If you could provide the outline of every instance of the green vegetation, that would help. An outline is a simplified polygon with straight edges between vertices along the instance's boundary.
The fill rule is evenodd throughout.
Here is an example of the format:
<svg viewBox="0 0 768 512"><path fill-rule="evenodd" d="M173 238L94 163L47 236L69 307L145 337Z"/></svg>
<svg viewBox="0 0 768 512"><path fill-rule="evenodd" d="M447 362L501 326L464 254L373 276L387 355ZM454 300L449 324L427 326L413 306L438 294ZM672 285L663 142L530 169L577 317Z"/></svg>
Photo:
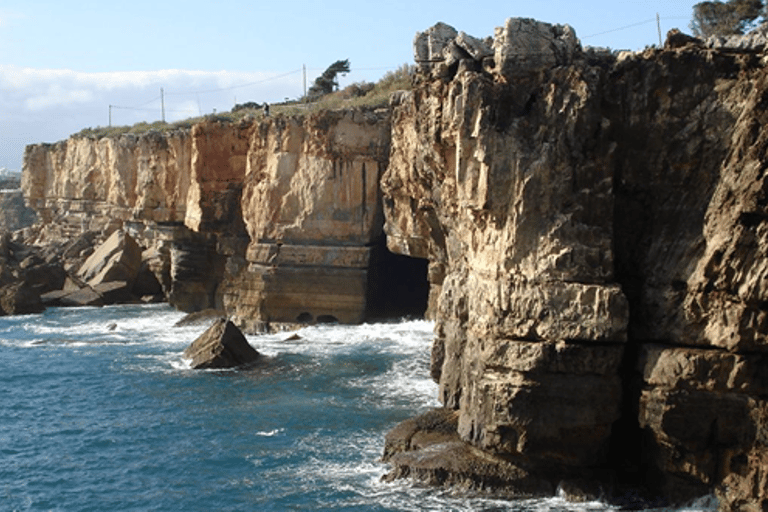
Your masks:
<svg viewBox="0 0 768 512"><path fill-rule="evenodd" d="M346 60L339 60L330 65L315 81L308 91L308 95L310 99L316 99L320 97L331 93L338 89L339 85L337 79L337 74L344 74L350 71L350 64L348 59Z"/></svg>
<svg viewBox="0 0 768 512"><path fill-rule="evenodd" d="M690 26L694 35L699 37L720 36L742 34L754 27L760 17L765 17L763 0L730 0L726 2L716 1L706 1L693 5L693 18Z"/></svg>
<svg viewBox="0 0 768 512"><path fill-rule="evenodd" d="M364 82L353 83L341 90L323 96L315 101L302 100L274 105L273 112L291 115L343 108L375 108L382 107L388 104L390 94L398 90L410 90L412 86L412 81L415 70L414 66L405 64L396 70L388 72L376 83Z"/></svg>
<svg viewBox="0 0 768 512"><path fill-rule="evenodd" d="M400 90L410 90L415 69L413 65L404 64L398 69L388 72L376 83L364 82L354 83L341 90L329 93L315 99L304 98L271 105L271 115L302 115L320 111L347 108L379 108L387 105L391 93ZM150 132L169 132L179 129L187 129L200 122L214 119L232 122L237 122L248 116L259 117L263 115L262 104L253 102L236 105L231 111L207 116L191 118L173 123L158 121L151 123L143 122L130 126L122 126L87 128L73 135L75 137L92 138L115 137L125 134L142 134Z"/></svg>

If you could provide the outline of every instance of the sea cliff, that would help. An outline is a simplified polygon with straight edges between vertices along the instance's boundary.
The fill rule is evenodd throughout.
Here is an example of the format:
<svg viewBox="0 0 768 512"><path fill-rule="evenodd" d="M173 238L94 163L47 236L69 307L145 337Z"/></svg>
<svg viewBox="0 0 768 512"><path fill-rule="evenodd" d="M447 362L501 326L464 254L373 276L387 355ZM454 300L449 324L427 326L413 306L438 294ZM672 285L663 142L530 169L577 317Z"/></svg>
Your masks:
<svg viewBox="0 0 768 512"><path fill-rule="evenodd" d="M250 332L287 323L326 321L359 322L377 315L414 312L402 305L416 295L436 325L431 370L446 409L440 420L418 420L399 428L388 441L387 455L395 476L410 474L437 483L539 494L575 487L594 497L635 486L676 503L715 491L725 510L766 510L768 503L768 183L765 176L768 79L765 53L751 45L718 48L673 31L663 47L622 54L582 47L572 28L512 17L490 38L480 40L441 23L418 35L413 43L418 70L411 90L393 94L389 107L223 122L212 118L186 131L100 139L77 137L58 143L27 147L21 188L41 222L26 232L27 241L43 244L95 232L100 236L124 229L140 245L168 301L186 311L217 307Z"/></svg>

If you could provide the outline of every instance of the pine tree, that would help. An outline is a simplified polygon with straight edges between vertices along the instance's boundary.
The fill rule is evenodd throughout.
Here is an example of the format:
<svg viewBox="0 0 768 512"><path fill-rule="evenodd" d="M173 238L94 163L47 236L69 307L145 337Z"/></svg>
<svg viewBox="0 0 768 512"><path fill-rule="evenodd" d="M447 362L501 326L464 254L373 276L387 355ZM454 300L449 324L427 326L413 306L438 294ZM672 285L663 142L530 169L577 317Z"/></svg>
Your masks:
<svg viewBox="0 0 768 512"><path fill-rule="evenodd" d="M350 64L348 59L344 60L339 60L330 65L315 81L308 91L308 96L311 98L316 98L330 93L337 89L339 85L337 79L337 75L346 73L350 71Z"/></svg>

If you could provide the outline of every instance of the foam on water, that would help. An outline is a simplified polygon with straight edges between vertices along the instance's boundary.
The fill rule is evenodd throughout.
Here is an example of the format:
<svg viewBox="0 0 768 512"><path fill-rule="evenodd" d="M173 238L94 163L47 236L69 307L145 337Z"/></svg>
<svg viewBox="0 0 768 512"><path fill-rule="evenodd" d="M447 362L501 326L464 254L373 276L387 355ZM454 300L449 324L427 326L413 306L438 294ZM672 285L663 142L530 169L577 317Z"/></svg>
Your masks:
<svg viewBox="0 0 768 512"><path fill-rule="evenodd" d="M326 325L307 327L296 332L246 337L255 348L268 356L265 364L249 370L194 371L181 353L208 326L170 327L184 315L163 305L48 310L41 315L0 318L0 445L0 502L8 510L247 510L498 511L613 510L601 503L572 505L560 499L510 501L421 487L408 481L381 482L388 468L379 462L385 433L400 421L436 405L437 386L428 376L433 324L424 320L354 326ZM709 510L701 502L689 511Z"/></svg>

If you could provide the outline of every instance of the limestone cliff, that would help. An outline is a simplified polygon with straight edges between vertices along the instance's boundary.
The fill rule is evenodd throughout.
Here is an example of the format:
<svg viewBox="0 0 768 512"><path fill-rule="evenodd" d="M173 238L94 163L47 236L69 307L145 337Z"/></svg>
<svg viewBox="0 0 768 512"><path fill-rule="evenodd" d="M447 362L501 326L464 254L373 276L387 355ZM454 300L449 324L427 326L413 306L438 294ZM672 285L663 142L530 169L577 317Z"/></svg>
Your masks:
<svg viewBox="0 0 768 512"><path fill-rule="evenodd" d="M761 510L768 506L766 367L768 211L765 170L765 98L768 93L764 56L751 51L713 51L694 39L673 33L665 48L619 56L582 49L570 28L511 18L492 40L493 56L476 57L461 35L440 25L416 37L414 48L423 73L413 92L399 96L393 109L391 163L382 180L388 241L392 250L429 259L436 333L431 366L445 406L457 410L459 437L471 445L550 482L602 472L648 484L676 501L718 490L725 507ZM409 466L419 457L392 457L394 466ZM437 473L450 473L429 449Z"/></svg>
<svg viewBox="0 0 768 512"><path fill-rule="evenodd" d="M38 226L36 243L49 243L93 231L105 235L124 226L145 250L146 263L154 272L169 302L188 312L212 307L223 308L248 330L259 330L269 323L326 321L360 322L366 317L371 285L368 273L372 253L381 237L383 221L378 183L389 156L389 113L385 110L326 112L303 117L251 118L235 123L211 119L187 130L100 138L74 137L60 143L32 145L26 149L22 187L28 202L43 220Z"/></svg>
<svg viewBox="0 0 768 512"><path fill-rule="evenodd" d="M393 475L421 475L433 482L534 493L553 493L557 487L590 489L584 479L620 490L626 485L647 487L649 495L679 501L716 491L725 510L765 510L768 503L768 205L766 175L768 80L765 54L747 45L715 48L673 32L664 48L621 54L582 48L572 28L512 17L491 38L478 39L441 23L417 36L413 44L419 70L412 90L394 94L389 109L341 111L226 122L210 119L188 130L113 138L75 138L56 144L27 147L22 190L41 221L31 232L40 244L85 233L106 235L121 227L143 247L144 267L152 269L169 302L187 311L218 307L249 332L282 322L362 321L376 309L390 313L411 294L407 276L392 280L395 257L380 246L384 237L391 252L427 263L417 266L429 288L427 313L436 323L431 370L446 410L404 424L388 437L387 457L395 468ZM394 289L396 300L386 303L378 295Z"/></svg>
<svg viewBox="0 0 768 512"><path fill-rule="evenodd" d="M248 156L242 194L243 218L249 241L244 259L232 259L222 291L224 305L240 323L338 321L349 323L361 322L366 315L368 273L373 247L381 233L383 223L379 189L379 178L386 165L389 150L389 127L387 111L346 111L324 113L309 117L302 122L294 118L276 118L261 125L254 131Z"/></svg>

